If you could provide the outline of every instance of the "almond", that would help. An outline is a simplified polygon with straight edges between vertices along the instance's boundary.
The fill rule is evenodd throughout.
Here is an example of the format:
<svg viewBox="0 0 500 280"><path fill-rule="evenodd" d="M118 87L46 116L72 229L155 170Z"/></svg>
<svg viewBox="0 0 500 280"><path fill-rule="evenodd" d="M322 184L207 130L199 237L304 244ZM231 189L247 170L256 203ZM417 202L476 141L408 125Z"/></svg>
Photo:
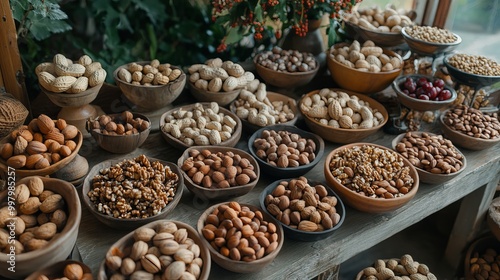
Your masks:
<svg viewBox="0 0 500 280"><path fill-rule="evenodd" d="M43 158L39 160L35 165L35 169L42 169L46 168L50 166L50 162L45 158Z"/></svg>
<svg viewBox="0 0 500 280"><path fill-rule="evenodd" d="M58 129L62 131L67 125L66 121L63 119L58 119L55 124L55 125Z"/></svg>
<svg viewBox="0 0 500 280"><path fill-rule="evenodd" d="M239 174L241 175L236 176L236 183L241 186L241 185L245 185L249 183L250 181L250 177L248 175L244 174Z"/></svg>
<svg viewBox="0 0 500 280"><path fill-rule="evenodd" d="M77 136L78 132L78 129L73 125L68 125L63 129L62 128L61 132L63 135L65 140L68 140L73 139Z"/></svg>
<svg viewBox="0 0 500 280"><path fill-rule="evenodd" d="M36 213L39 209L39 205L40 207L41 203L38 197L30 197L27 201L19 206L19 211L23 214L30 215Z"/></svg>
<svg viewBox="0 0 500 280"><path fill-rule="evenodd" d="M298 229L304 231L313 232L317 230L318 229L318 225L316 223L306 220L304 220L300 222L298 226Z"/></svg>
<svg viewBox="0 0 500 280"><path fill-rule="evenodd" d="M18 136L20 136L24 138L25 140L29 142L33 140L33 134L27 129L20 129L18 132Z"/></svg>
<svg viewBox="0 0 500 280"><path fill-rule="evenodd" d="M26 148L26 152L31 155L44 153L45 152L47 151L47 147L44 144L44 143L37 141L32 141L30 142L29 142L27 147Z"/></svg>
<svg viewBox="0 0 500 280"><path fill-rule="evenodd" d="M68 157L72 153L71 149L67 146L66 145L62 145L60 150L59 153L61 156L62 157Z"/></svg>
<svg viewBox="0 0 500 280"><path fill-rule="evenodd" d="M0 155L3 159L7 160L9 158L13 155L14 147L11 143L5 143L0 146Z"/></svg>
<svg viewBox="0 0 500 280"><path fill-rule="evenodd" d="M16 186L14 193L14 197L17 202L17 203L21 204L26 202L29 199L30 195L29 189L26 184L20 184Z"/></svg>
<svg viewBox="0 0 500 280"><path fill-rule="evenodd" d="M41 133L46 134L48 133L55 128L55 124L53 120L49 117L47 115L41 114L37 119L37 126Z"/></svg>
<svg viewBox="0 0 500 280"><path fill-rule="evenodd" d="M43 213L51 213L58 209L60 209L64 206L65 202L63 198L60 194L53 194L46 198L41 204L39 208Z"/></svg>
<svg viewBox="0 0 500 280"><path fill-rule="evenodd" d="M67 146L71 151L72 152L76 149L77 145L75 142L76 141L71 140L67 140L66 142L65 140L65 146Z"/></svg>
<svg viewBox="0 0 500 280"><path fill-rule="evenodd" d="M16 155L11 157L6 161L7 165L13 168L18 169L24 167L26 163L26 159L27 159L25 155Z"/></svg>
<svg viewBox="0 0 500 280"><path fill-rule="evenodd" d="M47 240L51 239L55 235L57 231L57 225L51 222L47 222L35 229L33 233L34 233L35 238L40 239Z"/></svg>
<svg viewBox="0 0 500 280"><path fill-rule="evenodd" d="M30 169L34 169L37 162L44 158L43 155L39 154L35 154L28 156L26 160L26 165L25 163L26 168Z"/></svg>
<svg viewBox="0 0 500 280"><path fill-rule="evenodd" d="M63 134L54 130L53 130L46 134L45 135L45 139L50 139L55 141L62 145L64 142L65 138Z"/></svg>

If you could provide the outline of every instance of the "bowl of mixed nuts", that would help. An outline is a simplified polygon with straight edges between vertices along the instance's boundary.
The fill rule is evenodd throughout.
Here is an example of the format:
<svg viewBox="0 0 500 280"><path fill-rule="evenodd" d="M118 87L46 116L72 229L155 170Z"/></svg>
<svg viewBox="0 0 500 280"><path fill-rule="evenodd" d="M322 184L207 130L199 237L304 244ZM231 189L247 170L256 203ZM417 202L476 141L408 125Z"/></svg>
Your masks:
<svg viewBox="0 0 500 280"><path fill-rule="evenodd" d="M132 229L156 220L163 219L176 207L181 198L184 184L184 180L179 168L173 163L160 160L141 155L134 158L126 158L104 161L94 166L89 172L83 184L82 191L82 199L84 203L97 220L110 227L121 229Z"/></svg>
<svg viewBox="0 0 500 280"><path fill-rule="evenodd" d="M462 40L460 36L446 29L430 26L424 26L412 25L404 27L401 31L401 34L412 51L425 56L430 56L452 51L458 47Z"/></svg>
<svg viewBox="0 0 500 280"><path fill-rule="evenodd" d="M58 279L66 277L62 279L67 279L88 280L93 279L92 272L88 266L82 262L74 260L64 260L51 265L43 269L41 269L29 275L25 280Z"/></svg>

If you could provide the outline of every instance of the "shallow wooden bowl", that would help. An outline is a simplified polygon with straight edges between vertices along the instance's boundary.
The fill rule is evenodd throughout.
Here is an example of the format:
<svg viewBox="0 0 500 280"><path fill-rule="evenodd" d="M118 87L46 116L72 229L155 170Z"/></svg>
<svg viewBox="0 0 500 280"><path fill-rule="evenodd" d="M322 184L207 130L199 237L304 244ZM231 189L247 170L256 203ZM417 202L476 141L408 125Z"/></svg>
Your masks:
<svg viewBox="0 0 500 280"><path fill-rule="evenodd" d="M26 279L27 280L36 280L41 279L43 278L38 278L43 275L48 277L50 279L55 279L60 278L64 276L64 269L66 265L73 264L77 264L81 266L84 274L88 273L92 273L91 269L85 264L82 262L77 261L73 260L65 260L53 264L48 267L45 268L37 271L29 275Z"/></svg>
<svg viewBox="0 0 500 280"><path fill-rule="evenodd" d="M104 134L100 132L94 131L91 127L91 122L94 120L88 120L86 124L87 131L90 133L97 143L99 147L109 152L114 153L122 154L129 153L133 151L140 146L145 142L151 130L152 125L150 119L146 116L142 114L137 113L133 113L133 118L140 118L149 122L150 123L149 127L145 130L135 134L127 135L114 135ZM111 114L110 117L120 116L122 114Z"/></svg>
<svg viewBox="0 0 500 280"><path fill-rule="evenodd" d="M40 88L48 97L55 105L62 107L77 107L89 104L96 98L103 84L101 84L91 87L84 91L79 93L68 93L64 92L60 93L53 92L46 89L40 85Z"/></svg>
<svg viewBox="0 0 500 280"><path fill-rule="evenodd" d="M412 51L424 56L431 56L439 54L446 52L450 52L457 48L460 43L461 43L462 39L458 34L454 33L455 37L457 38L455 42L451 43L434 43L421 40L415 38L409 35L406 30L407 27L405 27L400 31L403 37L409 47Z"/></svg>
<svg viewBox="0 0 500 280"><path fill-rule="evenodd" d="M194 108L195 104L189 104L191 105L180 106L172 109L164 113L160 118L160 122L159 126L160 128L161 134L165 141L174 147L180 149L185 149L189 147L183 142L175 138L169 133L165 132L162 128L165 124L165 117L172 115L173 112L180 109L191 111ZM219 106L219 112L221 112L232 117L237 123L232 135L229 139L218 144L217 146L234 147L238 142L241 136L242 130L242 124L240 119L233 113L229 110ZM206 108L209 106L209 103L200 103Z"/></svg>
<svg viewBox="0 0 500 280"><path fill-rule="evenodd" d="M267 91L267 96L270 102L278 101L282 101L290 107L293 112L295 116L294 118L286 122L280 124L293 126L297 122L300 113L298 109L296 100L285 95L273 92ZM249 133L253 133L262 127L255 124L250 123L247 119L241 119L242 124L245 131ZM232 113L236 114L236 110L235 101L230 104L230 109Z"/></svg>
<svg viewBox="0 0 500 280"><path fill-rule="evenodd" d="M216 204L210 207L204 212L202 214L198 220L197 225L197 229L203 243L209 250L212 260L224 269L238 273L249 273L256 272L271 264L278 254L282 247L284 242L284 236L283 229L280 223L276 223L270 215L258 207L248 204L239 204L242 206L246 206L253 211L261 211L265 221L272 222L276 224L278 239L278 246L272 253L258 260L252 261L253 262L237 261L233 260L224 256L213 248L207 240L203 237L202 230L207 216L213 212L213 210L220 206L229 202L224 202L222 203Z"/></svg>
<svg viewBox="0 0 500 280"><path fill-rule="evenodd" d="M415 168L419 176L420 181L425 183L432 184L440 184L452 179L461 173L466 167L466 159L464 155L458 150L460 149L455 148L455 152L462 155L462 161L463 165L461 169L456 172L447 174L435 174L422 169L415 166ZM397 153L396 146L401 140L405 137L406 133L402 133L396 137L392 141L392 147ZM417 131L413 131L412 134L421 135L422 133L426 133L430 135L436 135L428 132Z"/></svg>
<svg viewBox="0 0 500 280"><path fill-rule="evenodd" d="M265 174L272 177L289 178L300 176L311 170L322 158L324 152L325 146L323 139L318 135L305 131L294 126L290 126L281 124L279 125L270 126L259 129L251 135L247 143L249 151L256 160ZM298 134L303 138L312 139L316 145L315 159L308 164L295 167L290 167L282 168L271 165L257 156L255 147L252 145L257 138L260 138L264 130L286 131Z"/></svg>
<svg viewBox="0 0 500 280"><path fill-rule="evenodd" d="M440 121L440 126L444 136L448 139L452 141L453 144L470 150L482 150L487 149L494 146L500 142L500 137L492 139L485 139L469 136L459 131L453 129L445 123L445 118L447 111L446 111L441 114L439 119Z"/></svg>
<svg viewBox="0 0 500 280"><path fill-rule="evenodd" d="M410 169L410 175L414 181L412 188L408 193L400 197L389 199L368 197L351 190L343 185L331 175L329 164L338 152L344 149L356 146L368 145L387 150L389 148L371 143L351 143L353 144L348 144L335 149L328 154L325 160L324 167L324 174L328 184L342 199L344 203L360 211L370 213L380 213L392 211L402 206L410 201L416 195L419 185L419 177L417 171L409 161L403 158L404 166L408 166Z"/></svg>
<svg viewBox="0 0 500 280"><path fill-rule="evenodd" d="M388 119L388 113L385 107L377 101L363 94L353 92L341 89L333 89L331 90L345 92L351 96L353 95L358 97L359 99L369 103L372 109L376 109L383 115L384 119L378 126L367 129L355 129L335 128L331 126L321 124L313 118L309 117L301 110L301 112L304 117L305 123L310 130L321 137L325 140L336 143L350 143L357 142L375 133L384 126ZM319 92L319 89L305 94L309 97ZM299 104L299 108L301 108L300 104L303 102L303 97Z"/></svg>
<svg viewBox="0 0 500 280"><path fill-rule="evenodd" d="M398 46L406 42L400 32L383 32L370 30L360 26L356 25L349 21L344 21L345 25L344 29L347 33L351 37L362 42L369 40L373 41L377 46L384 47L393 47Z"/></svg>
<svg viewBox="0 0 500 280"><path fill-rule="evenodd" d="M40 177L44 184L44 189L50 190L61 195L64 198L68 213L67 223L63 229L57 236L50 240L46 247L41 249L25 253L19 254L15 256L15 274L9 271L10 264L8 264L10 258L6 253L0 252L0 276L7 278L19 279L23 279L32 273L38 270L43 269L55 263L65 260L71 253L76 243L82 213L81 206L77 192L73 185L65 181L59 179ZM5 191L0 194L0 200L4 206L7 204L8 191ZM23 178L17 183L19 184L27 182L28 178Z"/></svg>
<svg viewBox="0 0 500 280"><path fill-rule="evenodd" d="M213 153L229 151L239 155L243 158L247 158L254 167L254 171L258 177L247 184L243 185L226 188L206 188L193 182L191 178L185 172L181 170L186 187L196 196L202 199L211 200L224 200L244 195L251 191L256 185L260 177L260 171L259 166L254 157L242 150L230 147L212 146L194 146L186 149L178 160L177 165L182 166L184 162L189 156L190 151L194 149L203 150L207 149Z"/></svg>
<svg viewBox="0 0 500 280"><path fill-rule="evenodd" d="M196 230L191 226L185 223L179 221L173 220L161 220L157 221L150 222L140 227L141 228L151 228L155 230L158 225L167 221L175 223L179 229L181 228L186 229L188 234L188 238L191 238L200 248L200 257L203 261L203 265L201 269L199 280L207 280L209 277L211 266L211 257L208 249L206 245ZM134 239L133 235L135 230L133 230L121 238L113 244L107 252L106 255L100 265L97 274L97 279L102 280L106 280L110 279L112 274L106 269L105 261L108 256L112 256L114 252L122 252L126 251L130 249L134 243Z"/></svg>
<svg viewBox="0 0 500 280"><path fill-rule="evenodd" d="M99 174L100 170L112 166L121 162L126 158L117 159L104 161L96 165L90 170L83 183L82 190L82 198L83 202L90 211L96 218L96 219L110 228L130 230L154 221L166 218L174 209L180 201L182 195L184 184L184 180L179 168L173 163L153 158L147 158L152 162L157 160L162 163L165 167L168 166L173 172L177 174L179 179L178 182L173 200L171 201L156 215L145 218L135 218L129 219L115 218L97 211L96 207L87 194L90 190L94 176Z"/></svg>
<svg viewBox="0 0 500 280"><path fill-rule="evenodd" d="M189 90L195 99L200 102L216 102L221 106L225 106L229 104L236 99L239 95L241 89L239 89L227 92L223 91L218 92L214 92L197 88L191 81L187 82Z"/></svg>
<svg viewBox="0 0 500 280"><path fill-rule="evenodd" d="M272 85L281 88L293 88L300 87L306 85L311 82L319 70L319 64L317 60L315 65L318 65L315 69L309 71L303 72L289 72L275 71L263 66L259 63L257 63L258 55L254 59L254 63L257 74L264 80L266 84Z"/></svg>
<svg viewBox="0 0 500 280"><path fill-rule="evenodd" d="M374 72L361 71L344 65L333 58L329 55L327 55L327 65L333 80L340 88L360 93L367 94L375 93L383 90L389 86L399 76L402 71L402 67L391 71L374 73ZM401 57L393 51L383 49L383 53L391 57L398 57L402 61ZM347 43L339 43L334 45L334 48L339 48L350 45Z"/></svg>
<svg viewBox="0 0 500 280"><path fill-rule="evenodd" d="M54 173L64 167L68 164L75 158L79 151L82 145L83 141L83 136L79 130L75 139L73 139L77 145L75 149L69 156L62 159L56 163L49 166L49 167L41 169L15 169L16 177L20 178L30 176L43 176L50 175ZM8 172L8 167L6 161L0 158L0 167L4 172ZM0 141L0 145L9 141L8 137L6 137Z"/></svg>
<svg viewBox="0 0 500 280"><path fill-rule="evenodd" d="M487 249L494 249L498 254L500 251L500 242L493 236L484 236L479 238L472 242L467 250L464 261L465 279L476 279L470 269L471 259L473 259L476 252L479 256L483 255Z"/></svg>
<svg viewBox="0 0 500 280"><path fill-rule="evenodd" d="M156 110L164 107L175 101L184 89L186 82L186 75L181 68L175 66L171 66L172 69L179 69L182 73L177 79L164 85L153 85L151 86L135 85L126 82L120 79L117 74L122 68L126 69L129 63L119 67L113 72L114 80L127 99L139 107L149 110ZM136 64L143 65L150 64L150 61L140 61Z"/></svg>

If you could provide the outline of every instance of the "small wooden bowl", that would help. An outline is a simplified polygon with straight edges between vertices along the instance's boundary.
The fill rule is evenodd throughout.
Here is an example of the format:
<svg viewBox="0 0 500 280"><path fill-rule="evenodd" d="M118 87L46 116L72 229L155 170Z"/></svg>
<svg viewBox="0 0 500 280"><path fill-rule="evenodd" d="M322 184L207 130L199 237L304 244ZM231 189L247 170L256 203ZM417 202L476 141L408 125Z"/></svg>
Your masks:
<svg viewBox="0 0 500 280"><path fill-rule="evenodd" d="M133 118L140 118L149 122L150 123L149 127L145 130L135 134L127 135L114 135L104 134L100 132L94 131L91 127L91 122L94 120L87 120L86 127L87 130L92 136L100 147L108 152L122 154L129 153L133 151L140 146L145 142L151 130L152 125L150 119L146 116L142 114L137 113L133 113ZM116 117L122 114L111 114L110 117ZM97 117L95 120L99 118Z"/></svg>
<svg viewBox="0 0 500 280"><path fill-rule="evenodd" d="M118 159L104 161L94 166L89 172L83 183L82 192L82 198L83 202L94 216L101 222L107 226L113 228L130 230L157 220L163 219L171 213L180 201L182 195L184 184L184 180L179 168L173 163L153 158L148 158L152 162L157 160L161 162L165 167L169 166L172 172L176 173L179 179L177 185L175 195L172 201L171 201L156 215L145 218L124 219L120 218L115 218L97 211L96 207L87 194L90 190L94 176L98 174L102 168L103 169L108 168L123 161L124 158Z"/></svg>
<svg viewBox="0 0 500 280"><path fill-rule="evenodd" d="M464 155L455 147L455 152L461 155L463 159L462 160L463 165L461 169L456 172L447 174L435 174L414 166L419 176L420 181L425 183L432 184L440 184L452 179L461 173L466 167L466 159ZM392 144L392 148L397 152L396 148L397 144L401 142L401 140L405 137L406 133L402 133L393 139ZM410 133L420 136L422 133L426 133L430 135L435 135L435 134L427 132L418 131L414 131Z"/></svg>
<svg viewBox="0 0 500 280"><path fill-rule="evenodd" d="M263 172L267 175L272 177L287 178L300 176L306 173L316 166L322 158L324 152L325 146L323 139L317 135L300 129L294 126L290 126L281 124L279 125L270 126L259 129L251 135L247 143L249 151L259 164ZM286 131L298 134L303 138L312 139L316 145L315 159L308 164L295 167L282 168L268 164L268 163L257 156L255 147L253 145L254 141L261 136L264 130Z"/></svg>
<svg viewBox="0 0 500 280"><path fill-rule="evenodd" d="M258 260L252 261L253 262L237 261L233 260L224 256L213 248L207 240L203 237L202 230L207 216L213 212L213 210L220 206L229 202L224 202L222 203L216 204L208 208L199 218L197 224L197 229L203 243L209 250L212 260L224 269L238 273L249 273L256 272L271 264L278 254L282 247L284 242L284 236L283 229L280 223L275 223L273 218L264 211L257 207L249 204L239 204L242 206L247 206L250 210L254 211L258 210L262 212L265 221L274 222L276 225L278 237L278 246L272 253Z"/></svg>
<svg viewBox="0 0 500 280"><path fill-rule="evenodd" d="M303 86L308 84L314 78L317 73L319 69L319 64L317 60L316 63L317 67L312 70L304 72L289 72L275 71L263 66L259 63L257 63L258 55L254 59L254 63L257 74L264 80L266 84L272 85L281 88L294 88Z"/></svg>
<svg viewBox="0 0 500 280"><path fill-rule="evenodd" d="M322 124L312 118L307 116L301 109L301 112L304 117L305 123L310 130L321 137L325 140L336 143L350 143L357 142L375 133L385 125L389 118L388 113L385 107L377 101L363 94L353 92L341 89L331 89L335 91L342 91L358 97L359 99L369 103L371 108L377 110L383 115L384 119L378 126L367 129L354 129L336 128ZM309 97L319 92L319 89L305 94ZM299 104L300 109L303 101L303 97Z"/></svg>
<svg viewBox="0 0 500 280"><path fill-rule="evenodd" d="M160 128L161 134L167 143L178 149L185 149L189 147L183 142L175 138L169 133L166 132L162 129L165 124L165 117L170 115L177 110L181 109L185 110L190 111L194 108L195 104L189 104L191 105L180 106L172 109L164 113L160 118ZM242 124L240 119L233 113L227 109L219 106L219 111L229 116L234 119L237 123L232 135L230 138L216 145L217 146L234 147L238 142L241 136L242 130ZM205 108L209 106L209 103L201 103Z"/></svg>
<svg viewBox="0 0 500 280"><path fill-rule="evenodd" d="M404 27L401 31L402 36L412 51L424 56L432 56L434 55L452 51L458 47L462 40L460 36L455 33L453 33L457 40L452 43L434 43L421 40L415 38L409 35L406 30L407 27Z"/></svg>
<svg viewBox="0 0 500 280"><path fill-rule="evenodd" d="M410 175L414 181L412 188L408 193L403 196L389 199L368 197L351 190L343 185L331 174L329 165L335 155L342 150L347 148L351 148L355 146L359 146L368 145L387 150L388 148L379 145L368 143L355 143L351 144L348 144L335 149L328 154L325 160L324 167L324 174L328 184L342 199L344 203L360 211L370 213L382 213L394 210L402 206L411 200L417 192L419 185L419 176L414 166L407 160L401 157L404 163L404 166L408 166L410 169Z"/></svg>
<svg viewBox="0 0 500 280"><path fill-rule="evenodd" d="M483 86L487 86L495 84L500 81L500 76L487 76L474 74L463 71L449 64L449 60L452 56L456 55L455 53L444 56L443 62L447 69L451 77L459 83L467 85L472 87Z"/></svg>
<svg viewBox="0 0 500 280"><path fill-rule="evenodd" d="M47 244L44 248L37 250L16 255L15 258L15 274L9 271L10 264L7 262L11 259L6 253L0 252L0 276L4 277L17 279L24 278L30 274L58 262L63 261L70 255L76 243L81 219L82 211L77 191L73 185L65 181L58 179L44 177L40 177L44 184L44 189L50 190L61 195L64 199L68 211L66 224L62 231ZM6 191L0 193L0 201L6 205L8 192ZM26 183L30 178L22 178L17 184Z"/></svg>
<svg viewBox="0 0 500 280"><path fill-rule="evenodd" d="M200 248L200 257L203 261L203 265L201 269L199 280L207 280L209 277L211 266L211 257L208 249L206 245L196 230L191 226L185 223L179 221L171 220L161 220L157 221L150 222L140 227L141 228L148 228L155 229L158 225L167 221L175 223L179 229L181 228L186 229L188 234L188 238L191 238ZM106 258L113 255L117 251L122 252L126 251L130 249L134 243L134 239L133 235L135 230L133 230L121 238L113 244L107 252L105 258L101 263L98 270L97 275L99 280L107 280L111 278L109 271L107 271L105 263Z"/></svg>
<svg viewBox="0 0 500 280"><path fill-rule="evenodd" d="M370 30L360 26L356 25L349 21L344 21L345 25L344 30L353 38L362 42L369 40L373 41L377 46L384 47L393 47L398 46L405 43L404 39L400 32L383 32Z"/></svg>
<svg viewBox="0 0 500 280"><path fill-rule="evenodd" d="M82 145L83 141L83 136L79 130L75 139L73 139L77 145L75 149L69 156L62 159L56 163L52 164L48 167L41 169L15 169L16 177L20 178L30 176L45 176L50 175L54 173L64 167L68 164L75 158L79 151ZM0 158L0 169L7 173L8 167L6 161ZM0 145L10 141L9 140L8 137L6 137L0 141Z"/></svg>
<svg viewBox="0 0 500 280"><path fill-rule="evenodd" d="M187 82L189 90L195 99L200 102L217 102L221 106L225 106L229 104L236 99L239 95L241 89L239 89L227 92L223 91L218 92L214 92L197 88L191 81Z"/></svg>
<svg viewBox="0 0 500 280"><path fill-rule="evenodd" d="M27 280L36 280L41 279L43 278L38 278L43 275L49 278L50 279L55 279L60 278L64 276L63 272L66 265L73 264L77 264L81 266L84 274L91 274L92 272L90 268L85 264L82 262L77 261L73 260L65 260L53 264L48 267L44 268L33 273L29 275L26 279Z"/></svg>
<svg viewBox="0 0 500 280"><path fill-rule="evenodd" d="M189 156L190 151L194 149L203 150L207 149L213 153L229 151L239 155L243 158L247 158L254 167L254 171L258 177L247 184L243 185L226 188L206 188L193 182L191 178L181 169L181 172L184 178L185 185L194 195L206 200L225 200L244 195L251 191L256 185L260 177L260 171L259 166L254 157L242 150L236 148L215 146L197 146L193 147L190 147L186 149L178 160L177 165L182 166L184 162Z"/></svg>
<svg viewBox="0 0 500 280"><path fill-rule="evenodd" d="M467 250L464 263L465 277L464 279L476 279L472 273L470 269L471 261L474 257L474 254L477 253L481 256L486 250L490 248L495 250L498 254L500 251L500 242L493 236L484 236L479 238L472 242Z"/></svg>
<svg viewBox="0 0 500 280"><path fill-rule="evenodd" d="M364 272L364 270L361 270L356 276L355 280L361 280L365 278L363 278ZM398 258L393 258L393 259L398 261L399 264L400 260L399 258ZM387 263L387 261L391 260L389 259L383 259L384 262Z"/></svg>
<svg viewBox="0 0 500 280"><path fill-rule="evenodd" d="M152 111L165 107L175 101L184 89L186 82L186 75L181 68L175 66L171 66L172 69L179 69L182 73L177 79L164 85L153 85L151 86L135 85L126 82L120 79L117 74L122 68L126 69L129 63L119 67L113 72L114 80L127 99L139 107ZM140 61L136 64L143 65L150 64L150 61Z"/></svg>
<svg viewBox="0 0 500 280"><path fill-rule="evenodd" d="M267 91L267 96L270 102L278 101L282 101L290 107L293 112L295 116L294 118L288 121L283 123L278 123L280 124L293 126L297 122L300 113L298 109L296 100L285 95L273 92ZM241 119L242 125L243 123L243 128L246 132L253 133L262 127L255 124L250 123L247 119ZM236 115L236 108L234 100L230 105L230 111Z"/></svg>
<svg viewBox="0 0 500 280"><path fill-rule="evenodd" d="M381 91L388 87L400 74L404 68L396 69L391 71L374 73L374 72L361 71L347 66L340 63L335 59L331 57L331 55L327 54L327 65L333 80L340 88L364 94L369 94ZM393 51L383 49L383 53L391 57L398 57L402 61L401 57ZM340 48L344 46L349 46L349 43L339 43L332 46L335 48Z"/></svg>
<svg viewBox="0 0 500 280"><path fill-rule="evenodd" d="M84 91L79 93L65 93L67 92L59 93L53 92L46 89L40 85L40 88L54 104L60 107L77 107L89 104L94 101L98 94L103 84L104 83L91 87Z"/></svg>

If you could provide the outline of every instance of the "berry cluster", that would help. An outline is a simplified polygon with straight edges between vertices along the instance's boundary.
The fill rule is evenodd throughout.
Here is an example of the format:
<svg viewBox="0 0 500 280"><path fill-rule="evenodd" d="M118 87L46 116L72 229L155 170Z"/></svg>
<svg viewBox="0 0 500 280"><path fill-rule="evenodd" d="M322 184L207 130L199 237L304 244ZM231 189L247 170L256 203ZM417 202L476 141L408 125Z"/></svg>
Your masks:
<svg viewBox="0 0 500 280"><path fill-rule="evenodd" d="M445 82L441 79L435 79L434 81L430 81L425 77L419 77L416 81L410 77L407 77L404 82L399 85L403 93L413 98L417 98L422 100L441 101L449 100L453 96L450 90L444 88Z"/></svg>

